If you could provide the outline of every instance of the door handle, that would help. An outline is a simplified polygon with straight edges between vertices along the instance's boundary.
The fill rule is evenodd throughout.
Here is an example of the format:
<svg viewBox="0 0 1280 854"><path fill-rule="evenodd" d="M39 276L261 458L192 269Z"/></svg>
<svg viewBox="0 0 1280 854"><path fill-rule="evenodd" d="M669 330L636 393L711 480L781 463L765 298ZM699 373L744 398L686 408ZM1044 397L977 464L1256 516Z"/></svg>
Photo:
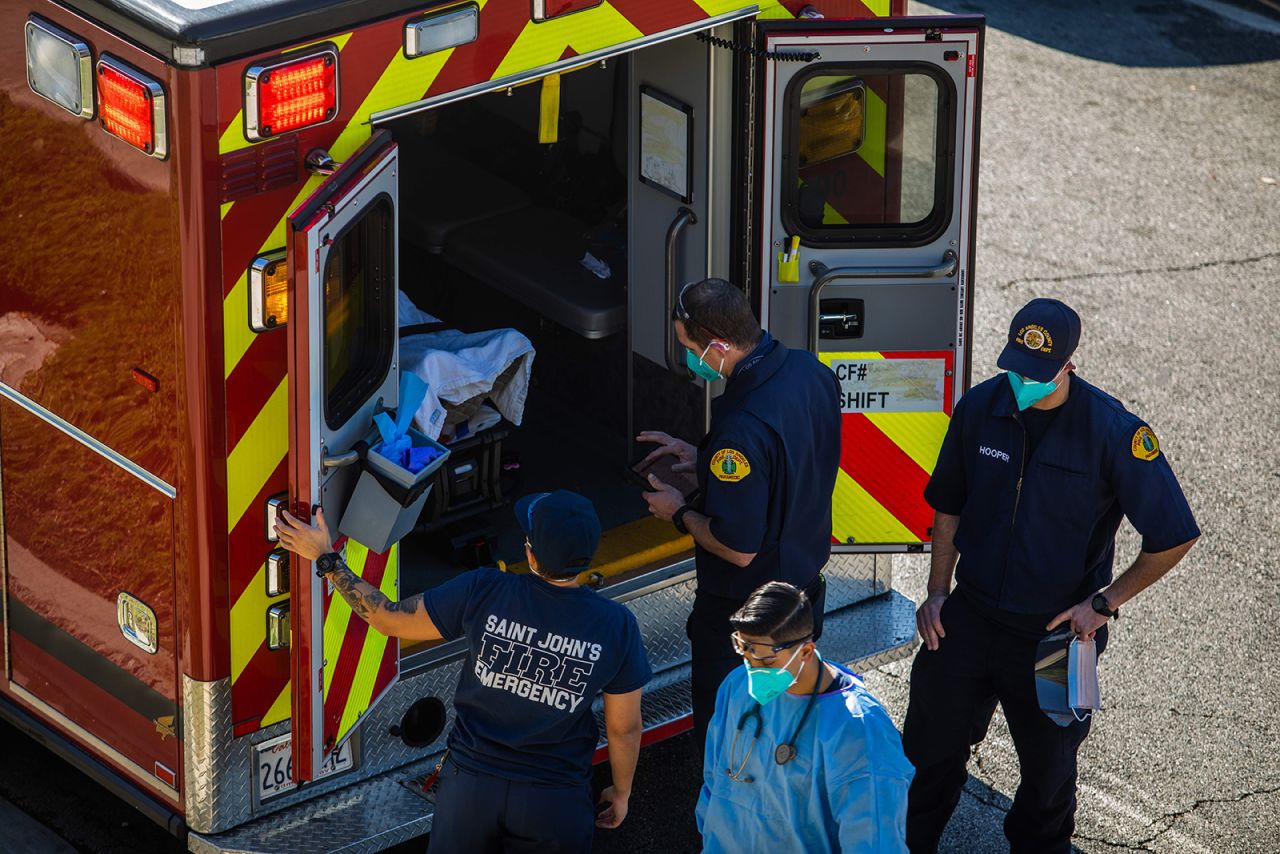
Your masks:
<svg viewBox="0 0 1280 854"><path fill-rule="evenodd" d="M665 245L665 313L663 319L665 326L664 348L667 367L673 373L685 379L689 378L689 372L679 352L679 342L675 335L674 324L670 319L678 294L676 287L676 248L679 237L686 226L697 223L697 218L694 212L686 207L681 207L667 230Z"/></svg>
<svg viewBox="0 0 1280 854"><path fill-rule="evenodd" d="M954 250L948 250L944 253L942 262L933 266L901 267L878 268L874 267L843 267L829 268L820 261L811 261L808 267L815 278L810 287L808 303L809 312L808 335L808 348L816 355L819 350L820 325L823 319L831 320L838 319L838 315L823 316L820 310L822 292L829 283L838 279L894 279L939 278L954 275L958 260Z"/></svg>
<svg viewBox="0 0 1280 854"><path fill-rule="evenodd" d="M357 451L354 450L333 456L325 455L321 457L321 466L326 470L335 469L345 467L359 462L360 457Z"/></svg>

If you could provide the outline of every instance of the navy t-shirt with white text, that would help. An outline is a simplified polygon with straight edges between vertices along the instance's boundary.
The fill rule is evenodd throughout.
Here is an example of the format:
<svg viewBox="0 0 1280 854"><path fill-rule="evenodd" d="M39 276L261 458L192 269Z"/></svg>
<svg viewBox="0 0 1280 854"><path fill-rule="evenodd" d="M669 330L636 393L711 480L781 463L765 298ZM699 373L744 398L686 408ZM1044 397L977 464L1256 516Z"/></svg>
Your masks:
<svg viewBox="0 0 1280 854"><path fill-rule="evenodd" d="M643 687L652 676L636 619L629 609L585 587L557 587L529 574L506 574L495 569L476 569L423 594L426 612L447 641L466 635L469 648L455 695L456 722L449 738L450 757L463 769L513 780L569 785L587 782L600 733L591 706L598 693L623 694Z"/></svg>

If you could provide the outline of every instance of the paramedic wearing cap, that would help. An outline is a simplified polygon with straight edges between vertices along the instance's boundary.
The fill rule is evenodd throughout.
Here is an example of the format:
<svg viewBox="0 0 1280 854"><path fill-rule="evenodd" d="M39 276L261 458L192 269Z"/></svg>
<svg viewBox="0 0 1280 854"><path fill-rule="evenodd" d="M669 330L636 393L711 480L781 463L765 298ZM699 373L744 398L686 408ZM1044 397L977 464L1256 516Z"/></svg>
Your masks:
<svg viewBox="0 0 1280 854"><path fill-rule="evenodd" d="M1001 704L1019 758L1021 781L1003 825L1013 852L1069 852L1076 805L1077 750L1089 731L1089 720L1058 726L1039 708L1033 676L1036 643L1060 624L1104 647L1108 617L1178 563L1201 533L1153 431L1116 400L1075 375L1070 358L1080 337L1079 315L1058 300L1035 299L1015 315L998 365L1008 371L971 389L957 405L925 496L935 512L928 594L916 617L924 644L913 665L909 706L904 725L904 748L917 771L909 795L907 839L912 852L933 851L960 795L970 746L984 736L997 700ZM1124 516L1142 536L1141 554L1113 581L1115 534Z"/></svg>
<svg viewBox="0 0 1280 854"><path fill-rule="evenodd" d="M814 611L804 593L786 582L771 582L759 588L731 618L732 644L742 663L722 682L707 739L704 766L704 782L695 812L705 854L735 854L746 851L774 854L822 854L826 852L903 852L907 793L913 771L903 754L899 733L887 712L849 669L823 659L813 641Z"/></svg>
<svg viewBox="0 0 1280 854"><path fill-rule="evenodd" d="M691 643L693 714L700 749L721 681L741 661L728 641L730 617L756 588L770 580L787 581L806 591L814 604L816 635L820 635L826 589L820 574L831 554L832 498L840 454L840 387L832 371L806 351L788 349L761 329L743 293L723 279L708 279L685 286L675 303L673 321L692 373L706 381L726 379L723 394L713 401L710 430L697 448L663 433L645 432L637 440L661 445L644 462L669 454L678 458L673 470L696 471L698 489L690 498L651 476L654 492L645 494L652 513L692 536L696 545L697 591L687 628Z"/></svg>
<svg viewBox="0 0 1280 854"><path fill-rule="evenodd" d="M519 851L577 854L591 849L594 827L616 827L626 816L641 735L640 690L652 677L636 620L628 608L576 583L599 544L600 524L590 501L569 491L528 495L515 504L516 515L526 535L525 547L531 574L509 574L493 569L473 570L419 596L395 603L353 574L332 548L322 513L315 528L282 513L281 543L316 565L353 609L377 631L410 640L467 639L468 650L454 698L456 717L440 777L429 854ZM603 810L596 816L592 801L592 760L599 734L591 704L602 691L613 784L602 793Z"/></svg>

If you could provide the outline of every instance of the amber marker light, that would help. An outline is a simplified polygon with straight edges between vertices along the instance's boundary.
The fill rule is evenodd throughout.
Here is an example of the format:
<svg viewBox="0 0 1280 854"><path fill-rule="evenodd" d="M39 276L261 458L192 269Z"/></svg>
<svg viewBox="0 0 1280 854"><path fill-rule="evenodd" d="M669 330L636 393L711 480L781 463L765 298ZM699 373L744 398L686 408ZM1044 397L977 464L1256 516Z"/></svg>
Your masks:
<svg viewBox="0 0 1280 854"><path fill-rule="evenodd" d="M288 319L288 269L285 250L281 249L256 257L249 267L250 327L256 332L263 332L284 326Z"/></svg>
<svg viewBox="0 0 1280 854"><path fill-rule="evenodd" d="M245 132L248 139L257 141L331 121L338 113L337 51L330 46L302 57L291 57L283 60L251 66L245 74Z"/></svg>

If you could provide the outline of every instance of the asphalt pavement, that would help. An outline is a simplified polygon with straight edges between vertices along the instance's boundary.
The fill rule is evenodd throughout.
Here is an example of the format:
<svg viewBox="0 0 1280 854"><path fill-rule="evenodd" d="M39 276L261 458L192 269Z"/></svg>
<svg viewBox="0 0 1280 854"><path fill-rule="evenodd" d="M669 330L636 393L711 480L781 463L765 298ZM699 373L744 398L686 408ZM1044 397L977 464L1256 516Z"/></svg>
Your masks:
<svg viewBox="0 0 1280 854"><path fill-rule="evenodd" d="M975 380L991 375L1011 314L1031 297L1056 296L1075 306L1084 319L1078 371L1150 422L1182 483L1205 535L1187 558L1159 584L1126 607L1101 666L1104 706L1081 753L1077 845L1079 851L1250 852L1280 849L1280 762L1273 740L1280 736L1280 633L1274 611L1280 595L1280 519L1272 505L1280 484L1280 390L1270 370L1280 339L1280 21L1269 3L1004 0L936 4L938 12L986 12L990 27L985 61L973 370ZM0 742L10 746L0 765L0 849L8 842L3 827L21 827L14 805L81 851L171 849L160 831L33 745L18 746L6 728ZM644 751L630 817L620 830L597 835L601 852L696 851L692 809L700 772L687 735ZM1000 827L1017 784L1017 759L1000 713L970 766L971 778L943 843L943 851L1007 851ZM909 661L868 673L868 683L900 722L907 705ZM926 559L895 559L895 583L907 596L922 597ZM1118 541L1119 565L1138 553L1139 539L1126 524Z"/></svg>

